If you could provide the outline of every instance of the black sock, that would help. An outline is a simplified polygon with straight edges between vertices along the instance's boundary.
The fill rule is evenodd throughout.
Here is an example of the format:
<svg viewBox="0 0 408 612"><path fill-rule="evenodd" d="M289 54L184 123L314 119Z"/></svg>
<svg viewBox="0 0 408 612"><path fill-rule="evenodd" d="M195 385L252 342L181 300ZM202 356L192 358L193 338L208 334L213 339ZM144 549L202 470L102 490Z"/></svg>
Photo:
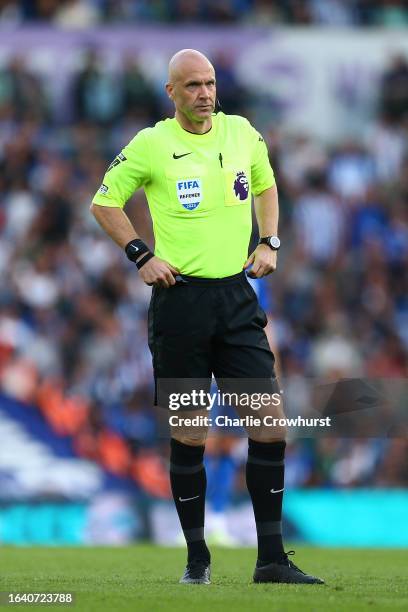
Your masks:
<svg viewBox="0 0 408 612"><path fill-rule="evenodd" d="M282 441L264 443L249 439L248 458L246 469L246 478L248 490L252 499L258 538L258 566L265 565L279 559L283 552L281 520L284 482L284 458L286 442Z"/></svg>
<svg viewBox="0 0 408 612"><path fill-rule="evenodd" d="M192 446L186 445L172 438L171 442L170 477L172 493L182 528L186 539L188 550L188 561L195 559L201 559L210 562L210 554L204 539L204 520L206 485L206 474L203 462L205 446Z"/></svg>

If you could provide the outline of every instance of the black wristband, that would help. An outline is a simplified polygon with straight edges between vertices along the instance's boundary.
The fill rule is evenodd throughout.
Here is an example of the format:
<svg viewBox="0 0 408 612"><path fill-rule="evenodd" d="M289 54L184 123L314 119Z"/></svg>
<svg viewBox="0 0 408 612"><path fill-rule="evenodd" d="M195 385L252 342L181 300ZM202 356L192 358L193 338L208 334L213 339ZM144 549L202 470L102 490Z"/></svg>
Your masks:
<svg viewBox="0 0 408 612"><path fill-rule="evenodd" d="M133 239L126 245L125 250L127 256L129 260L136 263L136 261L141 255L145 253L150 252L150 250L146 244L140 239Z"/></svg>
<svg viewBox="0 0 408 612"><path fill-rule="evenodd" d="M142 257L139 261L135 262L138 269L139 271L153 256L154 258L154 254L153 253L149 251L147 254Z"/></svg>

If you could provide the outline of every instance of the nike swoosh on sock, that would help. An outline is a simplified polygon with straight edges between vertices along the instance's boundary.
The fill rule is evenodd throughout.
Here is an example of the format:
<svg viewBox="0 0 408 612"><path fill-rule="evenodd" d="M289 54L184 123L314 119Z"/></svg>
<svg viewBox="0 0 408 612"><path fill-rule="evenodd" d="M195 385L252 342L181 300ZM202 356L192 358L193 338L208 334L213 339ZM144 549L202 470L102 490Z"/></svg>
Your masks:
<svg viewBox="0 0 408 612"><path fill-rule="evenodd" d="M196 496L188 498L183 498L179 497L179 501L182 502L188 501L196 499L200 497L199 495Z"/></svg>

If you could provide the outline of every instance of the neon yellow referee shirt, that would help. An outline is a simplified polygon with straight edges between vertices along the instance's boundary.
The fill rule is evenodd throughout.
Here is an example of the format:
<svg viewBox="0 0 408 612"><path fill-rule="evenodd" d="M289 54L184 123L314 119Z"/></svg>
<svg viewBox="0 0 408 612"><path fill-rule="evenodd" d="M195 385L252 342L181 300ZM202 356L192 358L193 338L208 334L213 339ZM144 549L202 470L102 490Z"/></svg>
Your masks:
<svg viewBox="0 0 408 612"><path fill-rule="evenodd" d="M98 205L122 208L134 192L140 187L144 188L152 217L155 240L155 254L179 269L182 274L213 278L222 278L240 272L246 260L252 227L251 206L251 194L258 195L275 183L264 140L244 117L220 113L212 116L212 129L203 135L191 133L183 129L175 118L158 122L154 127L141 130L114 160L108 169L93 202Z"/></svg>

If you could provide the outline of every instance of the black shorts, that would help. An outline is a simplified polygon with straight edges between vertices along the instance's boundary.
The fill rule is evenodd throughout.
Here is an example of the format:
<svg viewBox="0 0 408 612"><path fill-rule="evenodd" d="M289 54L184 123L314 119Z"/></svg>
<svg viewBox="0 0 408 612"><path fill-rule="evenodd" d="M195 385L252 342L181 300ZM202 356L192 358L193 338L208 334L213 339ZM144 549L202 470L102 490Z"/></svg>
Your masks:
<svg viewBox="0 0 408 612"><path fill-rule="evenodd" d="M262 391L274 392L276 388L274 365L275 360L264 330L267 323L267 317L258 302L257 296L248 281L244 272L221 279L209 279L185 276L180 277L181 281L169 288L153 288L148 317L149 345L152 355L157 398L157 381L161 379L178 381L189 379L211 380L213 374L219 386L221 380L236 379L256 379L266 381Z"/></svg>

